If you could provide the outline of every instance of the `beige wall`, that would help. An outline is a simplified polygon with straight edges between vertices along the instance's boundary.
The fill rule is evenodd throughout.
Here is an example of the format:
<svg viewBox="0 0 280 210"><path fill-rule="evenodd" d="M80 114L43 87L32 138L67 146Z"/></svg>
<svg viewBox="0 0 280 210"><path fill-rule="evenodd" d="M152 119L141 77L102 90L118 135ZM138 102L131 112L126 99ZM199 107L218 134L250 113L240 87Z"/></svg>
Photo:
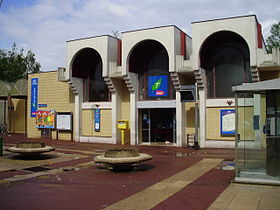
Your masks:
<svg viewBox="0 0 280 210"><path fill-rule="evenodd" d="M57 112L74 112L74 96L71 91L68 83L64 82L58 81L57 75L57 71L50 72L46 72L33 74L29 75L28 82L28 94L27 117L27 130L29 138L41 138L41 130L36 127L36 118L30 118L30 103L31 81L32 78L38 78L38 104L47 104L47 108L38 108L38 110L54 110ZM60 132L58 138L60 139L71 140L71 132ZM56 139L56 131L52 129L52 139Z"/></svg>
<svg viewBox="0 0 280 210"><path fill-rule="evenodd" d="M193 103L188 102L188 104L187 102L185 106L186 116L186 134L195 134L195 105L194 101Z"/></svg>
<svg viewBox="0 0 280 210"><path fill-rule="evenodd" d="M14 105L14 110L11 111L11 132L14 133L25 133L25 130L26 122L25 120L26 110L25 106L26 107L25 103L26 103L25 99L12 99L13 107Z"/></svg>
<svg viewBox="0 0 280 210"><path fill-rule="evenodd" d="M235 137L233 136L221 136L220 131L220 110L226 108L218 108L214 107L209 108L209 106L206 110L206 139L209 140L235 140Z"/></svg>
<svg viewBox="0 0 280 210"><path fill-rule="evenodd" d="M109 109L101 109L100 116L101 114L100 125L100 132L96 132L94 129L94 114L92 109L85 109L83 110L82 111L82 135L85 136L92 136L107 137L111 137L112 135L112 111Z"/></svg>

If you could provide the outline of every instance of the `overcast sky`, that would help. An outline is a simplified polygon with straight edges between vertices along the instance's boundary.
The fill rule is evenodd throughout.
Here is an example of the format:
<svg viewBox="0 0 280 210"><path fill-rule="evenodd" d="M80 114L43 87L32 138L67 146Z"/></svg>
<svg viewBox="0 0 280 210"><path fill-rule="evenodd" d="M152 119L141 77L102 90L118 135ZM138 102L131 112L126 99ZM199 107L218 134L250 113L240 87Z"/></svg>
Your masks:
<svg viewBox="0 0 280 210"><path fill-rule="evenodd" d="M36 59L42 66L41 71L47 71L54 70L58 67L65 67L66 61L66 41L73 39L107 34L112 35L112 31L124 31L172 24L177 26L192 37L191 22L227 17L244 15L255 14L262 25L263 33L266 38L269 34L269 30L272 24L280 21L280 4L279 0L233 0L229 1L225 0L3 0L2 4L0 8L0 48L11 49L13 42L15 42L19 48L30 49L36 54Z"/></svg>

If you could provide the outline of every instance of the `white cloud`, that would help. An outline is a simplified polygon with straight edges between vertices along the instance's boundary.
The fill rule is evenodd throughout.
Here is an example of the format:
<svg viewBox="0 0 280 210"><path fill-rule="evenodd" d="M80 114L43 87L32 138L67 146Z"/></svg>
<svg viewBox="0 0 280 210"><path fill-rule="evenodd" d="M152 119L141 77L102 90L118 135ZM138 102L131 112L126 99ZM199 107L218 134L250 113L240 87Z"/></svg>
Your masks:
<svg viewBox="0 0 280 210"><path fill-rule="evenodd" d="M0 48L12 47L10 43L16 42L18 46L22 46L27 49L31 49L36 55L37 60L40 62L44 71L56 69L59 66L65 66L66 52L66 41L72 39L107 34L112 34L112 30L124 31L143 28L172 24L176 25L189 34L191 33L191 22L239 15L243 15L255 13L259 21L263 26L263 31L266 37L273 22L279 21L279 5L278 0L250 0L246 1L242 0L229 1L219 0L179 0L175 1L169 0L144 0L140 1L122 0L37 0L34 4L23 7L14 7L2 12L0 7Z"/></svg>
<svg viewBox="0 0 280 210"><path fill-rule="evenodd" d="M272 25L278 22L279 22L279 20L273 19L269 19L263 22L262 23L262 29L264 37L267 38L270 34L270 29Z"/></svg>

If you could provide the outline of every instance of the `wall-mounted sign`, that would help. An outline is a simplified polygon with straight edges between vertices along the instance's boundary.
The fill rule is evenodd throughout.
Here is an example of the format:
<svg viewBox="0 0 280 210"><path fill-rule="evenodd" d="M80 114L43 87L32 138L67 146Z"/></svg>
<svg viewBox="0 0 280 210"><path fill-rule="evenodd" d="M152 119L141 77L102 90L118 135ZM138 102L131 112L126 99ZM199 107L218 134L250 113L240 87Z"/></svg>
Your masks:
<svg viewBox="0 0 280 210"><path fill-rule="evenodd" d="M53 110L46 111L40 110L36 112L36 127L39 128L55 128L55 111Z"/></svg>
<svg viewBox="0 0 280 210"><path fill-rule="evenodd" d="M100 116L101 118L100 113L100 109L96 108L98 109L94 109L94 129L96 132L100 132Z"/></svg>
<svg viewBox="0 0 280 210"><path fill-rule="evenodd" d="M168 76L166 75L161 75L159 76L149 76L148 79L148 96L153 97L161 97L168 96Z"/></svg>
<svg viewBox="0 0 280 210"><path fill-rule="evenodd" d="M47 104L38 104L39 109L40 108L44 108L47 107Z"/></svg>
<svg viewBox="0 0 280 210"><path fill-rule="evenodd" d="M31 99L30 103L31 109L31 117L36 117L37 108L38 106L38 78L32 78L31 81Z"/></svg>
<svg viewBox="0 0 280 210"><path fill-rule="evenodd" d="M224 110L220 110L220 127L221 135L231 135L235 134L236 130L235 129L235 109L222 109Z"/></svg>
<svg viewBox="0 0 280 210"><path fill-rule="evenodd" d="M56 129L59 130L72 130L72 113L70 112L57 112L56 115Z"/></svg>

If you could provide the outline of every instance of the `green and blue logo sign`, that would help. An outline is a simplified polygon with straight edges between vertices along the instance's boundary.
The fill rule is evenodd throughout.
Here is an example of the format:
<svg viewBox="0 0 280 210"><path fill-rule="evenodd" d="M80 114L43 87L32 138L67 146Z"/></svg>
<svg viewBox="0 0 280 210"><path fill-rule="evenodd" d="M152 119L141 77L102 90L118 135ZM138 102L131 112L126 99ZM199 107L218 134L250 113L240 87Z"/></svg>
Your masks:
<svg viewBox="0 0 280 210"><path fill-rule="evenodd" d="M31 117L36 117L36 115L38 104L38 78L32 78L31 81Z"/></svg>
<svg viewBox="0 0 280 210"><path fill-rule="evenodd" d="M151 97L161 97L168 96L168 76L166 75L161 75L159 76L149 76L148 79L148 96Z"/></svg>

